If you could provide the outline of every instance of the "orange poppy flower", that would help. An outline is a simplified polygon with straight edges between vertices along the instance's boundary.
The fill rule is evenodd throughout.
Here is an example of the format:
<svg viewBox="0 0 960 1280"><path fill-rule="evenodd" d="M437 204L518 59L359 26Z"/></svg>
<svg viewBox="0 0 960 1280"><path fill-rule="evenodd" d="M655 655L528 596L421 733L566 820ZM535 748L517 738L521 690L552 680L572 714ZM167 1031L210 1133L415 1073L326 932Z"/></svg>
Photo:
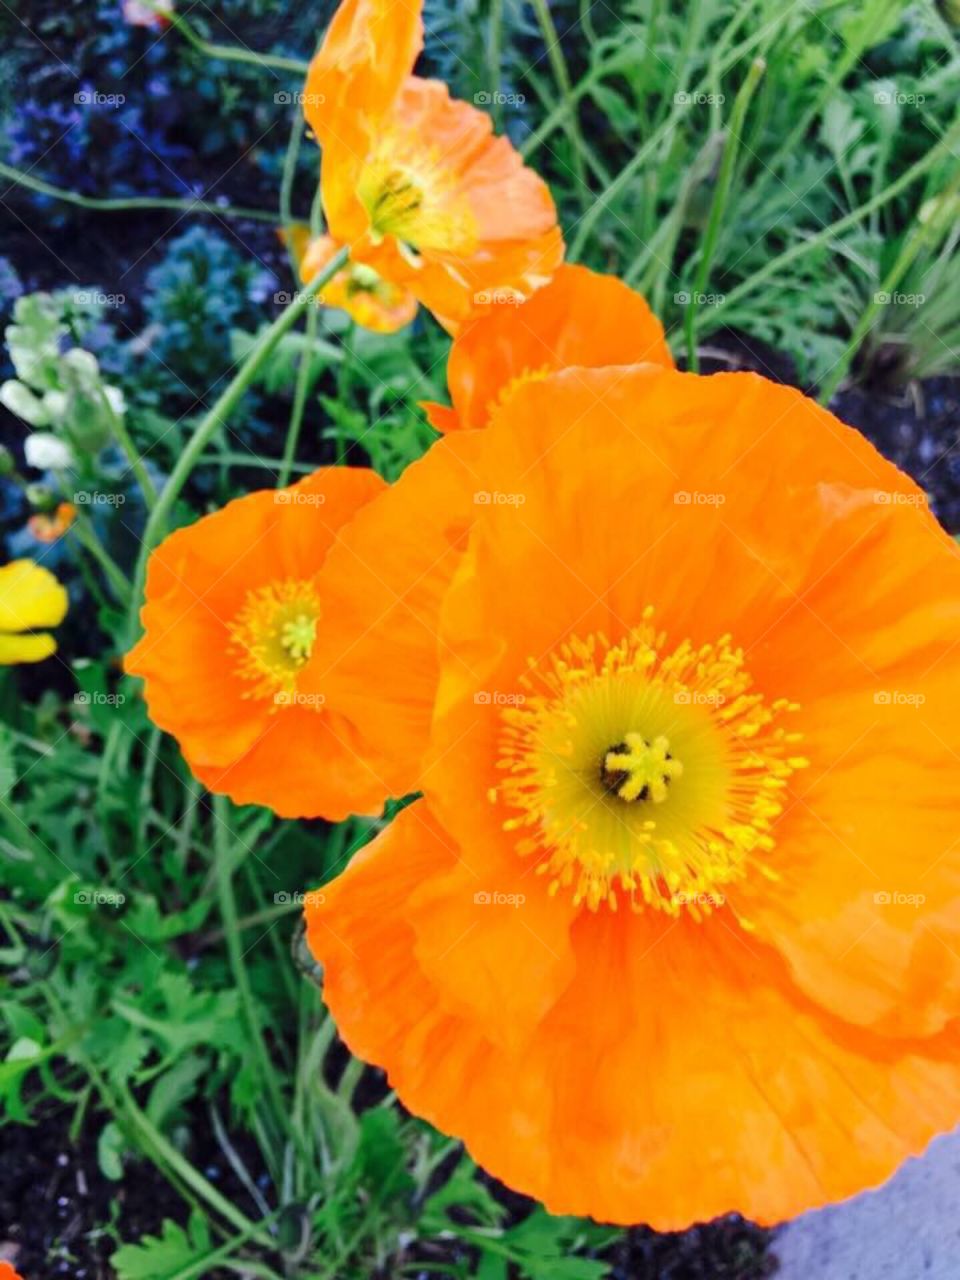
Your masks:
<svg viewBox="0 0 960 1280"><path fill-rule="evenodd" d="M416 298L407 290L384 279L366 264L350 261L319 293L316 300L322 305L344 310L361 326L375 332L392 333L409 324L415 317L418 306ZM300 223L284 232L284 239L290 243L302 282L306 284L316 277L338 252L340 247L328 234L311 238L309 228Z"/></svg>
<svg viewBox="0 0 960 1280"><path fill-rule="evenodd" d="M0 1261L0 1280L24 1280L9 1262Z"/></svg>
<svg viewBox="0 0 960 1280"><path fill-rule="evenodd" d="M53 513L39 513L30 517L27 523L29 531L34 538L43 543L53 543L69 531L77 516L77 509L72 502L60 502Z"/></svg>
<svg viewBox="0 0 960 1280"><path fill-rule="evenodd" d="M339 528L383 488L383 482L371 470L325 467L289 489L255 492L169 536L150 557L142 619L145 634L125 658L126 671L146 679L145 696L153 722L176 737L194 774L209 790L231 796L238 803L264 804L285 816L322 816L334 819L380 811L383 784L356 755L354 729L317 689L307 694L299 687L299 676L327 619L317 585L318 572Z"/></svg>
<svg viewBox="0 0 960 1280"><path fill-rule="evenodd" d="M462 1139L487 1170L556 1211L671 1230L733 1210L768 1224L876 1184L960 1117L960 857L956 837L960 768L960 552L925 509L922 492L857 434L800 394L748 373L700 377L651 367L562 371L517 389L486 430L452 433L356 516L328 557L319 580L332 619L303 679L323 679L395 786L423 791L307 910L310 947L325 969L325 999L353 1052L383 1067L406 1106Z"/></svg>
<svg viewBox="0 0 960 1280"><path fill-rule="evenodd" d="M525 296L546 281L563 259L563 242L547 185L525 165L506 137L494 137L489 116L469 104L451 99L446 84L410 75L422 44L421 4L381 0L343 0L307 73L304 97L305 115L323 150L321 185L328 230L338 243L349 245L353 259L373 269L379 278L412 293L453 332L491 290L511 289Z"/></svg>
<svg viewBox="0 0 960 1280"><path fill-rule="evenodd" d="M642 297L615 277L596 273L582 266L567 264L559 266L551 281L525 301L503 299L453 339L446 375L453 408L430 402L422 403L431 424L440 432L485 426L495 408L524 383L565 367L580 366L592 368L648 362L670 368L674 365L661 324Z"/></svg>

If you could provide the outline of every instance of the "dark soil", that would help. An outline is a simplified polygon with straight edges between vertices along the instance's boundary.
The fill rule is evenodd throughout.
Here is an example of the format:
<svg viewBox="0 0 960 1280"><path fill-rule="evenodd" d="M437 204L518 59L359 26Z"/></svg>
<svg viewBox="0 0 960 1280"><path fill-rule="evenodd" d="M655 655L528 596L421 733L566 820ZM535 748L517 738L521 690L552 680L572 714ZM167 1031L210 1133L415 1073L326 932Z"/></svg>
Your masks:
<svg viewBox="0 0 960 1280"><path fill-rule="evenodd" d="M159 1235L164 1220L185 1221L185 1201L148 1161L128 1164L122 1182L112 1182L100 1171L96 1150L97 1132L105 1117L86 1123L80 1139L74 1143L69 1132L71 1112L59 1109L44 1115L36 1126L7 1125L0 1129L0 1259L11 1261L27 1280L112 1280L114 1273L108 1261L119 1240L135 1243L146 1235ZM203 1174L248 1214L257 1212L219 1151L204 1115L200 1112L191 1120L191 1130L206 1147L208 1158L198 1157ZM203 1280L227 1279L227 1273L211 1273Z"/></svg>

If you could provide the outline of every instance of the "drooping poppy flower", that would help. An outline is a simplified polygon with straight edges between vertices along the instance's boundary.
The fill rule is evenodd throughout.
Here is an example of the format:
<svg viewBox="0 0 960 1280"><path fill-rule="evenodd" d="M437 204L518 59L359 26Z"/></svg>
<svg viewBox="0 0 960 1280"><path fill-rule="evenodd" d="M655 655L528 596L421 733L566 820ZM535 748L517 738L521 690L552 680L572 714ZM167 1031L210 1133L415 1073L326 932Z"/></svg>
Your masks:
<svg viewBox="0 0 960 1280"><path fill-rule="evenodd" d="M0 666L43 661L56 651L56 640L44 629L58 626L64 619L68 606L67 592L48 569L30 560L21 559L0 567Z"/></svg>
<svg viewBox="0 0 960 1280"><path fill-rule="evenodd" d="M513 290L525 296L547 280L563 258L563 244L549 190L504 137L494 137L489 117L472 105L451 99L446 84L410 75L422 44L421 4L378 0L343 0L311 65L304 90L304 113L323 150L321 180L324 209L330 235L340 244L349 244L353 260L373 268L378 278L415 295L452 332L492 290Z"/></svg>
<svg viewBox="0 0 960 1280"><path fill-rule="evenodd" d="M422 405L432 426L441 431L485 427L493 411L522 384L563 368L581 366L592 368L648 362L670 368L674 365L662 326L642 297L618 279L571 263L560 265L550 282L525 301L502 301L465 328L452 344L446 375L453 408L427 401Z"/></svg>
<svg viewBox="0 0 960 1280"><path fill-rule="evenodd" d="M142 619L145 634L125 658L126 671L146 679L145 695L152 720L177 739L194 774L210 791L227 794L237 802L265 804L284 816L323 816L339 820L351 813L380 812L383 784L356 755L353 729L319 691L303 692L299 676L328 617L317 589L318 572L339 528L383 488L383 482L369 469L323 468L289 489L255 492L169 536L150 557Z"/></svg>
<svg viewBox="0 0 960 1280"><path fill-rule="evenodd" d="M174 11L174 0L123 0L122 5L123 18L128 25L151 28L162 31L171 25L172 20L170 16Z"/></svg>
<svg viewBox="0 0 960 1280"><path fill-rule="evenodd" d="M305 673L336 695L392 786L423 792L307 909L310 948L325 968L325 998L349 1047L385 1070L406 1106L462 1140L487 1170L556 1211L671 1230L733 1210L768 1224L876 1184L960 1116L960 852L956 838L960 769L960 554L924 507L922 492L857 434L800 394L748 373L702 377L651 367L562 371L517 389L485 430L449 434L347 527L320 575L332 622Z"/></svg>
<svg viewBox="0 0 960 1280"><path fill-rule="evenodd" d="M28 519L28 529L33 537L42 543L53 543L70 530L77 516L77 509L72 502L60 502L52 513L37 513Z"/></svg>
<svg viewBox="0 0 960 1280"><path fill-rule="evenodd" d="M416 315L418 304L414 295L407 289L383 279L371 266L350 260L317 295L319 304L344 310L361 326L375 332L392 333L410 323ZM305 285L315 278L339 251L340 246L328 234L311 238L309 229L301 223L284 233L297 262L301 281Z"/></svg>

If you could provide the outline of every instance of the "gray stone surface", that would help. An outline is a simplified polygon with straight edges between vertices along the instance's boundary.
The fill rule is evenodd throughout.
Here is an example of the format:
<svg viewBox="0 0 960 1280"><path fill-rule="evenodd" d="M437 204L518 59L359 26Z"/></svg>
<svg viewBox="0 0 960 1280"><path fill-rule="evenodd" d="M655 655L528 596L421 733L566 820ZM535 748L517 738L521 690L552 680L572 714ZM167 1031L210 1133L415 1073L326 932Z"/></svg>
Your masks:
<svg viewBox="0 0 960 1280"><path fill-rule="evenodd" d="M844 1203L807 1214L781 1228L773 1248L781 1263L776 1280L960 1280L960 1129L935 1140L922 1158L908 1161L893 1178L876 1191L864 1193Z"/></svg>

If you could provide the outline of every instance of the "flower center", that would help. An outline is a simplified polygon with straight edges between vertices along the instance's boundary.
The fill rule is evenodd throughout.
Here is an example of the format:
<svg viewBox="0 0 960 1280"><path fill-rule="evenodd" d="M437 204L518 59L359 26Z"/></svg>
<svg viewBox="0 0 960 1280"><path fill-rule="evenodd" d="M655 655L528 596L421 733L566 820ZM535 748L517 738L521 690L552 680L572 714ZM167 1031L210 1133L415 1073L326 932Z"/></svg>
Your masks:
<svg viewBox="0 0 960 1280"><path fill-rule="evenodd" d="M668 739L661 734L651 743L638 733L627 733L623 742L604 754L601 766L601 779L606 789L628 803L649 800L658 805L667 799L669 781L683 772L683 765L670 754Z"/></svg>
<svg viewBox="0 0 960 1280"><path fill-rule="evenodd" d="M427 146L417 136L388 133L382 137L369 157L358 182L358 195L367 211L375 238L392 235L412 248L455 252L472 252L476 242L476 224L468 203L456 185L455 176L438 148Z"/></svg>
<svg viewBox="0 0 960 1280"><path fill-rule="evenodd" d="M238 614L229 626L231 652L238 656L237 673L252 686L244 696L254 698L274 698L276 705L290 704L289 695L296 691L297 676L311 655L315 641L317 623L321 613L320 600L311 581L285 580L251 590Z"/></svg>
<svg viewBox="0 0 960 1280"><path fill-rule="evenodd" d="M616 909L621 894L635 910L654 908L675 916L684 908L699 920L726 902L724 887L754 873L777 878L764 859L774 847L773 826L781 811L788 778L809 762L794 753L802 735L788 730L782 721L798 706L782 697L771 702L753 689L742 651L727 636L697 647L687 639L672 649L651 623L652 609L646 609L641 626L616 645L600 634L567 642L521 677L524 700L504 709L499 767L507 776L490 794L509 811L504 829L521 833L517 852L537 858L537 871L550 877L550 893L571 888L576 905Z"/></svg>

